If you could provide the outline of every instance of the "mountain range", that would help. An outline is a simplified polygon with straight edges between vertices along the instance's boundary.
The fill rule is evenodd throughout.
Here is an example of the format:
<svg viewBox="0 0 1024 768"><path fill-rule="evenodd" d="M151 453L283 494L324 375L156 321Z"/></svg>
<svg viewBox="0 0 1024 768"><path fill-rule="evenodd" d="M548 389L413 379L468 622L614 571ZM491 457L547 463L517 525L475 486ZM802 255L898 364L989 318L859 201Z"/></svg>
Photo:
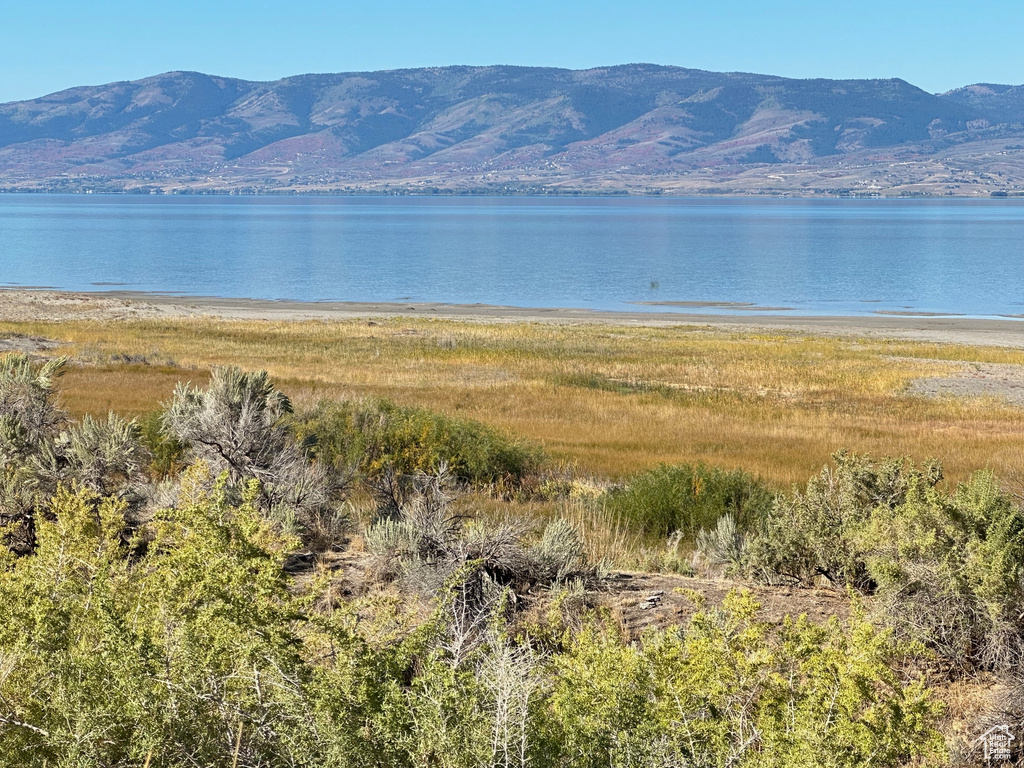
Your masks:
<svg viewBox="0 0 1024 768"><path fill-rule="evenodd" d="M190 72L172 72L134 81L73 88L36 99L0 104L0 190L13 191L180 193L553 193L1024 196L1024 86L978 84L934 95L899 79L875 80L798 79L636 64L585 70L503 66L430 68L358 73L300 75L271 82L255 82Z"/></svg>

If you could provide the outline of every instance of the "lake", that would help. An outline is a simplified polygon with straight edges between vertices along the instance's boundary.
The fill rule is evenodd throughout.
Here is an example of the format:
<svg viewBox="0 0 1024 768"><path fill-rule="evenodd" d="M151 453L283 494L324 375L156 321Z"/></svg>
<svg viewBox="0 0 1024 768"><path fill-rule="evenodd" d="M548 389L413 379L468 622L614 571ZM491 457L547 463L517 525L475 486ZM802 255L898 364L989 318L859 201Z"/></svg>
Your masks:
<svg viewBox="0 0 1024 768"><path fill-rule="evenodd" d="M733 304L793 314L945 313L984 316L1024 314L1024 200L845 200L598 198L233 197L38 195L0 195L0 285L47 286L78 291L125 290L290 300L421 301L642 311L750 312Z"/></svg>

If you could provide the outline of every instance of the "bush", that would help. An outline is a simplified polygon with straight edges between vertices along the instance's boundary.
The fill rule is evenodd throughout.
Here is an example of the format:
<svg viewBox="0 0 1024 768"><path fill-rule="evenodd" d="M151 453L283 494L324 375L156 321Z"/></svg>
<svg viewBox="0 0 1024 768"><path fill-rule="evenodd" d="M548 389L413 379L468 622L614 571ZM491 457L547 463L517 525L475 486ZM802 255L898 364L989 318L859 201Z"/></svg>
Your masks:
<svg viewBox="0 0 1024 768"><path fill-rule="evenodd" d="M550 583L563 583L572 575L581 573L585 569L586 557L583 542L577 529L563 518L554 518L545 527L540 540L531 553L537 564L541 580Z"/></svg>
<svg viewBox="0 0 1024 768"><path fill-rule="evenodd" d="M52 439L67 422L67 416L56 402L55 382L65 372L66 358L60 358L41 364L34 364L27 355L13 354L0 359L0 466L27 461L47 439Z"/></svg>
<svg viewBox="0 0 1024 768"><path fill-rule="evenodd" d="M1001 669L1017 669L1024 658L1024 511L1001 491L991 472L979 472L947 494L926 483L915 486L895 509L876 508L861 537L869 570L878 584L879 596L893 627L934 649L953 664Z"/></svg>
<svg viewBox="0 0 1024 768"><path fill-rule="evenodd" d="M328 464L312 461L294 435L290 418L292 407L288 397L275 388L266 371L244 372L236 368L214 368L208 389L203 390L179 384L162 418L163 430L186 447L190 458L205 463L217 473L226 471L232 487L239 488L250 480L257 480L262 510L281 523L296 524L308 543L323 549L337 542L330 540L344 530L343 516L335 508L341 488Z"/></svg>
<svg viewBox="0 0 1024 768"><path fill-rule="evenodd" d="M145 471L150 462L150 456L140 439L140 429L134 420L129 421L110 412L104 421L87 415L78 423L61 432L41 453L37 463L54 491L58 485L77 483L104 496L118 496L125 498L132 496L145 481Z"/></svg>
<svg viewBox="0 0 1024 768"><path fill-rule="evenodd" d="M284 419L292 410L289 398L275 389L266 371L244 372L237 368L214 368L208 389L202 391L187 384L178 384L163 416L163 426L166 432L188 447L194 457L202 460L217 471L226 470L233 482L248 479L273 480L274 470L290 444L288 427Z"/></svg>
<svg viewBox="0 0 1024 768"><path fill-rule="evenodd" d="M48 765L340 765L336 757L346 741L358 740L359 705L344 692L353 672L334 674L329 663L314 669L307 657L321 655L320 631L310 624L304 602L293 595L282 564L295 543L279 534L262 519L250 489L242 506L228 505L222 482L211 496L200 489L209 483L193 469L185 476L181 508L160 512L147 531L150 546L132 551L122 543L122 514L117 502L105 500L88 491L60 492L52 500L52 519L39 521L39 549L0 572L0 655L3 661L0 749L4 764L40 767ZM351 667L360 644L343 631L330 630L327 641L340 668Z"/></svg>
<svg viewBox="0 0 1024 768"><path fill-rule="evenodd" d="M380 478L389 471L401 476L435 472L443 466L458 479L472 483L508 482L515 485L537 470L542 460L542 452L537 446L510 438L479 422L451 417L425 409L399 406L384 400L349 400L340 402L324 401L297 419L297 436L311 444L313 453L319 460L338 468L356 468L371 480Z"/></svg>
<svg viewBox="0 0 1024 768"><path fill-rule="evenodd" d="M162 411L153 411L139 418L140 439L151 455L150 472L155 479L166 479L177 474L184 468L186 461L186 446L164 428Z"/></svg>
<svg viewBox="0 0 1024 768"><path fill-rule="evenodd" d="M979 472L950 492L940 487L941 469L932 462L918 467L903 459L878 461L839 453L834 467L827 467L808 483L806 491L782 499L748 546L749 573L765 580L811 584L821 576L837 587L874 593L891 626L906 637L924 644L956 666L1008 669L1024 661L1024 511L1004 492L990 472Z"/></svg>
<svg viewBox="0 0 1024 768"><path fill-rule="evenodd" d="M709 564L726 566L726 572L730 574L741 573L747 568L748 537L739 531L731 514L727 514L720 517L714 529L701 529L696 538L696 548Z"/></svg>
<svg viewBox="0 0 1024 768"><path fill-rule="evenodd" d="M908 649L856 615L848 624L813 625L802 619L770 632L749 596L734 592L719 609L698 608L685 627L649 631L640 643L626 643L613 624L590 615L543 654L509 636L500 611L503 591L472 575L520 558L506 527L492 535L482 531L450 538L445 525L423 524L417 535L439 539L462 558L430 619L410 632L398 632L388 604L375 620L373 598L339 602L321 613L310 581L295 582L284 568L297 543L263 518L255 482L245 483L239 504L231 501L226 472L215 482L200 463L184 471L178 507L158 511L137 535L148 545L125 544L121 504L84 489L59 492L48 500L52 515L39 521L39 547L26 557L8 559L0 570L0 747L4 763L28 767L112 765L271 765L380 768L514 766L658 768L680 765L732 765L750 767L817 766L894 768L940 756L936 708L923 685L896 674ZM572 559L576 550L567 528L554 526L539 545L557 563ZM388 535L381 538L404 547L412 539Z"/></svg>
<svg viewBox="0 0 1024 768"><path fill-rule="evenodd" d="M464 569L475 578L515 590L525 591L538 584L547 586L564 582L570 578L592 576L578 532L564 520L554 519L546 525L538 542L531 547L527 543L530 527L524 521L510 517L499 521L483 521L455 511L444 475L415 477L415 491L391 516L381 516L365 533L366 548L375 556L378 575L385 578L410 577L429 591L434 591Z"/></svg>
<svg viewBox="0 0 1024 768"><path fill-rule="evenodd" d="M55 381L63 372L66 361L62 358L43 365L34 364L25 354L12 354L0 359L0 530L5 547L18 554L25 554L34 550L36 520L40 493L49 490L39 466L41 456L52 449L52 443L68 421L67 416L56 404Z"/></svg>
<svg viewBox="0 0 1024 768"><path fill-rule="evenodd" d="M687 542L692 543L700 530L714 528L723 515L730 514L740 531L748 530L760 522L771 508L773 494L763 482L741 470L727 471L716 467L683 464L671 466L664 465L633 478L624 487L609 494L608 503L610 510L620 515L640 531L663 536L679 530Z"/></svg>
<svg viewBox="0 0 1024 768"><path fill-rule="evenodd" d="M891 669L907 649L857 615L845 626L834 620L824 627L788 619L776 635L757 619L758 606L747 594L731 593L720 610L700 609L684 628L648 633L642 646L624 645L613 629L593 624L585 628L566 652L551 659L555 674L550 695L550 716L541 721L541 764L578 768L700 766L894 766L942 754L941 740L934 728L939 712L922 683L902 684Z"/></svg>
<svg viewBox="0 0 1024 768"><path fill-rule="evenodd" d="M87 415L78 423L72 422L56 403L55 383L63 372L66 361L62 358L38 365L22 354L0 358L0 531L5 545L14 553L23 555L35 550L38 519L49 514L48 501L61 485L79 485L100 494L131 502L123 507L126 516L136 512L149 454L141 443L138 425L112 413L104 420Z"/></svg>
<svg viewBox="0 0 1024 768"><path fill-rule="evenodd" d="M889 459L875 464L870 458L840 453L835 456L835 466L827 466L807 484L805 491L781 497L750 544L749 563L752 574L768 581L779 580L812 585L820 576L836 587L851 587L868 592L874 589L875 581L867 566L865 546L861 533L875 509L891 511L904 502L910 489L925 486L933 487L942 479L941 470L936 464L928 464L919 469L903 459Z"/></svg>

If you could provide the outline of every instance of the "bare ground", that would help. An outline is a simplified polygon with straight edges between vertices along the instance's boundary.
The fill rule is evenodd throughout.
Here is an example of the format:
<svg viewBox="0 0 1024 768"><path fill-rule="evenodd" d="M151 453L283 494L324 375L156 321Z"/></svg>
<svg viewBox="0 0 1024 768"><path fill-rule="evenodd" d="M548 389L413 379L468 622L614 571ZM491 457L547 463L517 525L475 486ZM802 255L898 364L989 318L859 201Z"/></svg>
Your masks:
<svg viewBox="0 0 1024 768"><path fill-rule="evenodd" d="M60 345L60 342L40 337L18 334L14 334L4 338L0 338L0 353L17 352L27 354L33 354L46 352L56 348Z"/></svg>
<svg viewBox="0 0 1024 768"><path fill-rule="evenodd" d="M161 312L156 306L144 301L140 301L103 294L79 293L44 290L14 289L0 289L0 321L24 322L41 321L46 322L72 320L118 320L160 316Z"/></svg>
<svg viewBox="0 0 1024 768"><path fill-rule="evenodd" d="M761 605L759 619L774 625L780 625L785 618L804 615L813 622L824 623L834 616L844 620L851 614L851 602L844 593L833 590L759 585L752 582L727 579L689 577L673 574L618 571L611 573L591 595L594 604L611 611L629 637L638 638L649 628L664 628L684 625L699 607L694 596L708 608L718 608L730 591L745 590ZM336 593L349 596L367 593L379 585L372 573L372 557L361 551L350 549L331 555L321 564L332 573ZM543 608L548 604L548 592L543 590L522 596L528 606ZM299 580L308 579L308 575L301 575L301 564Z"/></svg>
<svg viewBox="0 0 1024 768"><path fill-rule="evenodd" d="M784 332L815 335L901 339L945 343L1024 348L1024 319L982 319L953 316L905 316L883 315L847 317L817 317L752 314L735 315L680 312L619 312L569 308L524 308L480 304L460 305L436 303L304 302L170 295L123 291L87 293L23 289L0 289L0 321L116 320L145 318L198 317L259 320L343 320L378 317L427 317L480 322L527 322L561 324L602 324L628 326L699 326L735 332ZM763 312L772 308L755 308Z"/></svg>
<svg viewBox="0 0 1024 768"><path fill-rule="evenodd" d="M908 393L930 397L993 397L1017 406L1024 406L1024 366L1009 364L973 362L962 364L959 372L954 375L946 377L930 377L915 380Z"/></svg>
<svg viewBox="0 0 1024 768"><path fill-rule="evenodd" d="M785 617L805 615L814 622L823 623L833 616L845 619L850 615L850 602L843 594L829 590L766 586L730 580L687 577L669 574L621 572L612 575L598 602L609 607L620 616L624 627L634 638L650 627L662 628L685 623L697 608L687 592L699 594L709 607L718 607L729 592L738 589L748 590L762 607L760 619L778 625Z"/></svg>

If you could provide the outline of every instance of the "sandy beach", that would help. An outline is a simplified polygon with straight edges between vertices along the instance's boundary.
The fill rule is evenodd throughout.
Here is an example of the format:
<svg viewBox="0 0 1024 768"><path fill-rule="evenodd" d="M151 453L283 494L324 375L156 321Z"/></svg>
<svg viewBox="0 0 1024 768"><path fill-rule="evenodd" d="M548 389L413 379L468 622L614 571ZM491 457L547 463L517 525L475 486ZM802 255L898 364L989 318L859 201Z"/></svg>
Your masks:
<svg viewBox="0 0 1024 768"><path fill-rule="evenodd" d="M0 289L0 321L18 321L75 319L114 320L171 317L199 317L280 321L369 319L376 317L424 317L485 322L518 322L564 324L602 324L626 326L701 326L736 332L782 332L817 335L889 338L946 343L1024 348L1024 321L1012 318L968 318L957 316L914 316L910 315L826 316L817 317L757 314L756 310L743 315L662 311L656 312L620 312L570 308L528 308L479 304L330 302L305 302L155 294L120 290L83 293L38 289Z"/></svg>

